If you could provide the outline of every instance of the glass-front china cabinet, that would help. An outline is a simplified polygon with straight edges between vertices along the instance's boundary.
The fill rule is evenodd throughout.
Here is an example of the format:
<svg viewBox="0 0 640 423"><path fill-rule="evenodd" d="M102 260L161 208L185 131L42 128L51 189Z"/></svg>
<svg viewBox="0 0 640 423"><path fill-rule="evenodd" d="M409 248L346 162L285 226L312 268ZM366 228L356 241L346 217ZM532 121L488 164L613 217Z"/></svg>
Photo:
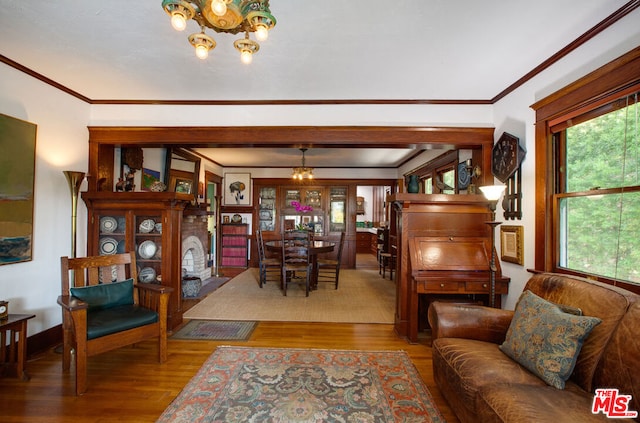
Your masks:
<svg viewBox="0 0 640 423"><path fill-rule="evenodd" d="M136 262L138 273L138 283L151 283L172 287L174 290L169 299L169 311L168 324L171 329L182 323L181 286L181 266L182 260L181 243L181 229L182 212L194 197L187 194L168 192L157 193L135 192L83 192L81 195L87 206L88 214L87 255L103 255L121 253L132 251L136 252Z"/></svg>

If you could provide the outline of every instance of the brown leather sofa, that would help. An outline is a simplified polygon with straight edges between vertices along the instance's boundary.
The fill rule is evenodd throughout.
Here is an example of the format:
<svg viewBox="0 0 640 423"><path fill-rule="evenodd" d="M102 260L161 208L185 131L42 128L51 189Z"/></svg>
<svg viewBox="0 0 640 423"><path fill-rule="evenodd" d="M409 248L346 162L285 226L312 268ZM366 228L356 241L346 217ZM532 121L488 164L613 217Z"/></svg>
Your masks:
<svg viewBox="0 0 640 423"><path fill-rule="evenodd" d="M551 422L555 423L612 421L602 413L591 413L595 388L617 388L619 393L632 396L628 409L640 412L640 296L619 288L581 278L549 273L534 274L524 288L551 302L581 309L584 316L595 316L602 320L585 340L572 373L563 390L552 387L503 353L498 347L504 340L514 312L475 305L435 302L429 306L428 316L433 338L433 367L435 380L443 395L461 422ZM617 419L613 421L634 421L631 419Z"/></svg>

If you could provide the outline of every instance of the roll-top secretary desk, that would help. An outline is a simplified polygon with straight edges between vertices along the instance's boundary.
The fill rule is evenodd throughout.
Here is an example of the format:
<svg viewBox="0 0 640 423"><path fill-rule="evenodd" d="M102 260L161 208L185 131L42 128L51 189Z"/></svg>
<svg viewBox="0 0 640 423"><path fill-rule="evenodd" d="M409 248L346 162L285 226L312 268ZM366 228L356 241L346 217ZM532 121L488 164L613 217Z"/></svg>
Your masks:
<svg viewBox="0 0 640 423"><path fill-rule="evenodd" d="M491 227L486 223L492 219L487 200L481 195L406 194L400 193L388 197L392 205L390 228L390 243L397 256L395 331L410 342L417 342L420 314L420 296L435 298L468 298L476 301L488 303L490 289ZM508 293L509 278L502 276L500 264L498 259L495 279L495 305L501 307L501 295Z"/></svg>

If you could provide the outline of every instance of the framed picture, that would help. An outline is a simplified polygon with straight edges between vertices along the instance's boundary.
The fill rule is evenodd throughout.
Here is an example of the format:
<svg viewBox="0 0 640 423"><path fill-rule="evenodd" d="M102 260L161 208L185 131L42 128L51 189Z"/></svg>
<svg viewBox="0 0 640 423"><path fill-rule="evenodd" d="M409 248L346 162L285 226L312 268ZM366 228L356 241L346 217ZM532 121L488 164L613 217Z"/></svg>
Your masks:
<svg viewBox="0 0 640 423"><path fill-rule="evenodd" d="M510 226L506 225L500 227L501 260L518 264L520 265L524 265L523 249L523 226Z"/></svg>
<svg viewBox="0 0 640 423"><path fill-rule="evenodd" d="M192 194L192 192L193 186L192 188L193 181L189 179L185 179L177 177L175 179L174 192L181 193Z"/></svg>
<svg viewBox="0 0 640 423"><path fill-rule="evenodd" d="M226 173L224 176L224 197L223 204L226 206L251 206L251 177L250 173Z"/></svg>
<svg viewBox="0 0 640 423"><path fill-rule="evenodd" d="M172 169L170 172L168 191L172 192L176 192L190 194L195 194L195 190L194 183L193 174L190 172L174 170Z"/></svg>
<svg viewBox="0 0 640 423"><path fill-rule="evenodd" d="M32 260L34 195L36 138L37 125L2 114L0 114L0 150L5 157L10 159L3 162L0 169L0 265L30 261Z"/></svg>

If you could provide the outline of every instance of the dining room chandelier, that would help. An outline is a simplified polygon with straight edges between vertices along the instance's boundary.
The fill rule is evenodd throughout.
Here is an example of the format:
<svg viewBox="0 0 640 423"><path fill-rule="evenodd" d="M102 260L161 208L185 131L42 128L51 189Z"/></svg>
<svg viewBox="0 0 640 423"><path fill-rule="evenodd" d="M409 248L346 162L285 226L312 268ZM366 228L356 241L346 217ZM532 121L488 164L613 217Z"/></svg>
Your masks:
<svg viewBox="0 0 640 423"><path fill-rule="evenodd" d="M292 178L299 180L309 179L313 179L313 171L314 169L310 167L306 167L305 162L305 153L307 150L307 148L299 148L302 153L302 158L301 167L293 167Z"/></svg>
<svg viewBox="0 0 640 423"><path fill-rule="evenodd" d="M276 19L271 13L269 7L269 0L163 0L162 7L171 18L171 23L174 29L181 31L186 30L187 22L192 19L200 26L200 32L191 34L188 38L190 44L194 47L197 57L204 60L216 46L216 41L204 32L206 27L220 33L228 33L233 34L244 33L244 38L234 41L234 46L240 53L242 62L246 64L251 63L253 56L260 48L258 42L249 38L249 33L254 33L257 40L262 41L267 40L269 31L276 25Z"/></svg>

